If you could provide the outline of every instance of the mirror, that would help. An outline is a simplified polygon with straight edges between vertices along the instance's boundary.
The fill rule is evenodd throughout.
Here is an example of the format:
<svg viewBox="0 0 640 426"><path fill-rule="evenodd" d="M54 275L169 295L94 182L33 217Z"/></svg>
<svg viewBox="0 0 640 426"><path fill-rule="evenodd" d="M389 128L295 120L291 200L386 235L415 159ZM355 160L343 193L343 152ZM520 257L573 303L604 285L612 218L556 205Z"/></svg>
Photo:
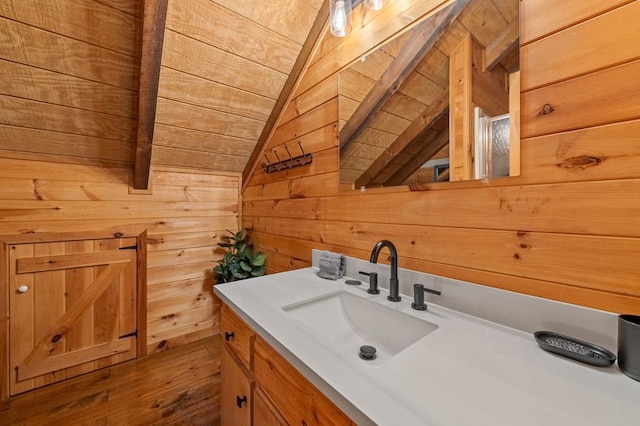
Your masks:
<svg viewBox="0 0 640 426"><path fill-rule="evenodd" d="M342 188L354 188L430 184L434 182L479 179L519 175L519 0L465 0L457 2L427 17L408 31L389 41L339 73L340 182Z"/></svg>

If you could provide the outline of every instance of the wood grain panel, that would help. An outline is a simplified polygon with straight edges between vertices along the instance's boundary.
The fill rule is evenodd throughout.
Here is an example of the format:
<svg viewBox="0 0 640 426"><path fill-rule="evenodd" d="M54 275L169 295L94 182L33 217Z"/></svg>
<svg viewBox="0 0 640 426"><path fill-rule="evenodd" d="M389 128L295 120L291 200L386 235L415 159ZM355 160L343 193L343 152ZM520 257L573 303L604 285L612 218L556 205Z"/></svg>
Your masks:
<svg viewBox="0 0 640 426"><path fill-rule="evenodd" d="M276 129L273 135L273 139L283 141L292 140L312 131L322 128L335 122L335 118L337 114L338 103L336 97L325 104L321 105L290 122L284 124Z"/></svg>
<svg viewBox="0 0 640 426"><path fill-rule="evenodd" d="M0 3L0 15L42 29L90 44L100 46L135 57L139 56L136 40L136 20L131 15L99 3L88 0L55 0L46 2L30 0L9 0ZM99 19L91 18L99 16Z"/></svg>
<svg viewBox="0 0 640 426"><path fill-rule="evenodd" d="M234 154L249 157L255 144L255 141L229 136L204 132L195 130L168 126L160 124L156 124L154 145L175 148L191 150L202 151L215 154Z"/></svg>
<svg viewBox="0 0 640 426"><path fill-rule="evenodd" d="M131 261L131 256L128 252L112 251L105 253L95 253L64 255L65 254L45 256L36 254L37 257L17 260L17 272L20 273L46 272L64 269L69 269L71 264L80 268L109 264L128 263Z"/></svg>
<svg viewBox="0 0 640 426"><path fill-rule="evenodd" d="M640 161L640 120L624 122L538 137L522 140L521 161L521 179L515 180L534 182L559 182L616 179L629 179L638 177L638 161Z"/></svg>
<svg viewBox="0 0 640 426"><path fill-rule="evenodd" d="M245 216L262 216L284 218L317 219L324 221L355 221L359 223L377 224L381 218L394 218L392 223L431 226L458 226L464 228L513 230L580 234L585 235L640 236L638 219L633 214L640 206L635 199L629 199L625 195L640 190L638 181L634 180L575 183L563 185L535 185L450 191L435 191L429 193L429 202L446 209L448 213L444 216L441 211L424 209L422 199L409 192L370 194L353 193L342 197L283 199L271 201L246 201L243 210ZM463 209L455 209L460 199L471 200ZM607 218L624 216L624 221L611 221ZM580 211L580 219L575 217L575 211ZM600 194L596 198L590 194Z"/></svg>
<svg viewBox="0 0 640 426"><path fill-rule="evenodd" d="M521 94L521 137L525 139L531 137L640 118L640 105L637 101L640 96L640 79L627 77L640 74L640 60L610 68Z"/></svg>
<svg viewBox="0 0 640 426"><path fill-rule="evenodd" d="M122 11L135 17L139 18L141 13L139 1L137 0L95 0L96 2L101 3Z"/></svg>
<svg viewBox="0 0 640 426"><path fill-rule="evenodd" d="M153 159L153 163L159 165L176 166L209 170L213 169L221 171L232 172L241 172L246 164L246 158L238 155L228 155L197 150L188 150L180 148L175 148L163 146L154 148Z"/></svg>
<svg viewBox="0 0 640 426"><path fill-rule="evenodd" d="M64 181L37 179L16 179L0 177L0 185L5 185L13 200L51 200L84 201L113 200L130 201L134 200L143 201L149 200L148 195L134 194L128 194L127 188L117 184L104 182L83 182L73 186ZM157 185L154 189L153 201L225 201L232 202L237 200L237 189L231 188L214 188L188 185L178 188L166 185Z"/></svg>
<svg viewBox="0 0 640 426"><path fill-rule="evenodd" d="M255 358L255 372L256 379L264 390L279 408L289 424L299 422L306 425L338 424L343 425L353 425L349 418L327 398L297 370L258 335L256 341L254 354Z"/></svg>
<svg viewBox="0 0 640 426"><path fill-rule="evenodd" d="M58 35L23 24L0 17L0 43L4 47L0 52L0 57L11 61L33 66L119 87L133 90L137 90L137 58L107 50L103 48ZM86 58L93 58L89 62Z"/></svg>
<svg viewBox="0 0 640 426"><path fill-rule="evenodd" d="M600 264L606 264L618 268L617 292L640 297L640 289L634 282L633 276L640 272L632 260L636 252L640 252L640 239L591 236L571 236L539 233L524 231L496 231L488 229L478 229L376 224L375 229L359 222L337 223L315 223L311 220L286 220L279 218L252 225L254 230L326 244L336 247L351 247L367 251L380 239L392 239L402 257L417 259L423 258L451 265L501 273L511 273L522 277L556 281L566 284L602 290L606 290L609 284L608 278L592 276L598 269Z"/></svg>
<svg viewBox="0 0 640 426"><path fill-rule="evenodd" d="M216 0L217 3L235 12L267 27L273 31L282 35L300 44L304 43L307 33L313 22L322 3L322 0L312 0L302 3L304 4L293 3L287 0L274 0L267 3L258 8L255 7L255 2L251 0Z"/></svg>
<svg viewBox="0 0 640 426"><path fill-rule="evenodd" d="M568 0L560 3L553 0L521 0L521 16L526 16L521 27L521 44L527 44L532 41L554 32L559 31L596 16L620 6L629 3L634 0Z"/></svg>
<svg viewBox="0 0 640 426"><path fill-rule="evenodd" d="M235 88L241 88L246 91L272 99L276 99L286 79L286 74L280 72L216 47L212 46L170 30L165 35L166 43L162 60L163 66L228 86ZM224 64L224 67L211 67L212 63Z"/></svg>
<svg viewBox="0 0 640 426"><path fill-rule="evenodd" d="M263 121L253 119L182 103L164 98L158 98L156 122L162 124L213 133L253 140L257 139L264 125Z"/></svg>
<svg viewBox="0 0 640 426"><path fill-rule="evenodd" d="M285 123L309 111L319 105L327 102L338 95L338 89L337 80L329 78L324 80L309 90L294 98L288 105L281 118L281 122Z"/></svg>
<svg viewBox="0 0 640 426"><path fill-rule="evenodd" d="M167 332L201 325L211 325L215 314L216 316L218 310L217 305L211 305L198 308L187 311L178 312L156 318L149 318L148 325L149 341L151 343L157 339L157 335Z"/></svg>
<svg viewBox="0 0 640 426"><path fill-rule="evenodd" d="M56 220L81 220L88 216L100 216L115 219L120 219L140 217L196 217L200 216L211 217L227 215L237 209L237 203L224 204L213 202L163 203L147 202L138 202L135 210L131 209L128 202L110 201L93 201L89 202L75 201L66 202L62 205L57 201L49 201L41 200L37 204L27 201L15 201L11 207L0 207L0 223L15 220Z"/></svg>
<svg viewBox="0 0 640 426"><path fill-rule="evenodd" d="M196 247L182 248L171 250L167 250L151 252L148 255L148 268L161 267L167 265L172 265L204 262L209 261L216 261L216 262L222 258L222 254L214 252L219 251L217 246L211 246L207 247Z"/></svg>
<svg viewBox="0 0 640 426"><path fill-rule="evenodd" d="M23 98L81 109L131 118L134 114L136 99L135 93L132 91L94 82L71 76L24 65L0 59L0 74L4 82L0 88L0 93L16 97Z"/></svg>
<svg viewBox="0 0 640 426"><path fill-rule="evenodd" d="M53 131L28 128L0 124L0 137L3 141L2 148L6 150L60 155L65 154L77 157L101 159L120 162L125 164L132 162L133 146L130 141L121 141Z"/></svg>
<svg viewBox="0 0 640 426"><path fill-rule="evenodd" d="M225 46L229 52L234 52L241 57L287 74L291 69L300 48L300 44L288 39L249 19L219 4L219 2L207 0L182 0L170 2L167 18L167 28L201 41L212 46ZM216 21L216 26L210 23Z"/></svg>
<svg viewBox="0 0 640 426"><path fill-rule="evenodd" d="M160 96L198 106L228 113L265 121L274 103L271 99L245 91L180 72L163 67L160 78Z"/></svg>
<svg viewBox="0 0 640 426"><path fill-rule="evenodd" d="M634 24L640 21L640 2L634 2L557 33L523 47L520 56L521 66L530 71L522 74L521 85L522 92L584 74L635 60L640 57L640 50L636 46L640 45L640 28ZM617 31L610 31L615 27Z"/></svg>
<svg viewBox="0 0 640 426"><path fill-rule="evenodd" d="M89 111L24 99L0 95L0 107L4 112L0 123L4 124L87 136L122 141L134 141L134 127L135 123L133 119Z"/></svg>

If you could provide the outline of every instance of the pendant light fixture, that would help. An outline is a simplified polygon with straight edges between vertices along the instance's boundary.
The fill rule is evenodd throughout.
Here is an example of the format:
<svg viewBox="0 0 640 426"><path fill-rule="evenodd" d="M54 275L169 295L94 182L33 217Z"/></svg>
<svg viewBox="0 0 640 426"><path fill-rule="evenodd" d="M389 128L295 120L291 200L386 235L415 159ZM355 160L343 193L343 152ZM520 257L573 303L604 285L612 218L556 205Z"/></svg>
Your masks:
<svg viewBox="0 0 640 426"><path fill-rule="evenodd" d="M333 35L337 37L343 37L349 34L351 30L351 22L352 0L330 0L330 30Z"/></svg>
<svg viewBox="0 0 640 426"><path fill-rule="evenodd" d="M381 10L384 6L385 0L364 0L365 6L366 7L370 10L377 11L377 10Z"/></svg>

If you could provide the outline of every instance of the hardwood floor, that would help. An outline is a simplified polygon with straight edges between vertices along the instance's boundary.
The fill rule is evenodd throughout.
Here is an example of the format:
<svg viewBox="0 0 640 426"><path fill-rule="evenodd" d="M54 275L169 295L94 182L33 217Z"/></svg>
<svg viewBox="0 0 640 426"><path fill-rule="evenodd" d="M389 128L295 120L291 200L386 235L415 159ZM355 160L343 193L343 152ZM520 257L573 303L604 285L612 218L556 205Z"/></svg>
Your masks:
<svg viewBox="0 0 640 426"><path fill-rule="evenodd" d="M220 337L216 336L151 355L144 359L131 361L104 369L16 396L0 403L0 425L170 425L219 425L220 369Z"/></svg>

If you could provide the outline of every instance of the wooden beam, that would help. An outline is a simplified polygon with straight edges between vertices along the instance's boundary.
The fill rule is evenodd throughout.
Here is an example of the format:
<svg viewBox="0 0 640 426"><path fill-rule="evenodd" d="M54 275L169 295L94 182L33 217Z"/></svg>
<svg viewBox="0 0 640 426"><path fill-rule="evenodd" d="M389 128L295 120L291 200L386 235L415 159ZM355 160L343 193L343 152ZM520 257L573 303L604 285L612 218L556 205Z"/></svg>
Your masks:
<svg viewBox="0 0 640 426"><path fill-rule="evenodd" d="M414 29L411 37L355 111L340 132L340 142L341 150L345 149L352 141L352 140L382 108L387 100L398 90L417 65L421 62L452 23L464 9L470 0L458 0L448 7L438 12L432 17L422 22Z"/></svg>
<svg viewBox="0 0 640 426"><path fill-rule="evenodd" d="M449 108L449 95L448 91L443 91L441 95L430 105L407 128L371 165L354 183L355 188L366 186L377 178L390 163L412 142L427 129L431 127Z"/></svg>
<svg viewBox="0 0 640 426"><path fill-rule="evenodd" d="M276 102L248 161L242 173L243 189L247 186L250 177L254 172L257 167L266 147L267 142L275 130L275 126L286 106L290 101L299 78L306 66L327 22L329 15L329 0L325 0L319 10L315 20L290 73Z"/></svg>
<svg viewBox="0 0 640 426"><path fill-rule="evenodd" d="M507 56L510 52L519 47L519 23L518 19L514 19L503 31L486 46L485 51L484 67L485 71L490 71Z"/></svg>
<svg viewBox="0 0 640 426"><path fill-rule="evenodd" d="M134 178L133 185L135 190L148 190L152 153L152 149L160 71L168 0L144 0L142 6L141 29L141 52L139 86L138 116L136 150L134 170Z"/></svg>
<svg viewBox="0 0 640 426"><path fill-rule="evenodd" d="M449 132L448 128L446 128L433 138L397 172L384 183L384 186L394 186L401 185L410 176L421 167L424 163L430 159L442 149L446 146L449 140Z"/></svg>

